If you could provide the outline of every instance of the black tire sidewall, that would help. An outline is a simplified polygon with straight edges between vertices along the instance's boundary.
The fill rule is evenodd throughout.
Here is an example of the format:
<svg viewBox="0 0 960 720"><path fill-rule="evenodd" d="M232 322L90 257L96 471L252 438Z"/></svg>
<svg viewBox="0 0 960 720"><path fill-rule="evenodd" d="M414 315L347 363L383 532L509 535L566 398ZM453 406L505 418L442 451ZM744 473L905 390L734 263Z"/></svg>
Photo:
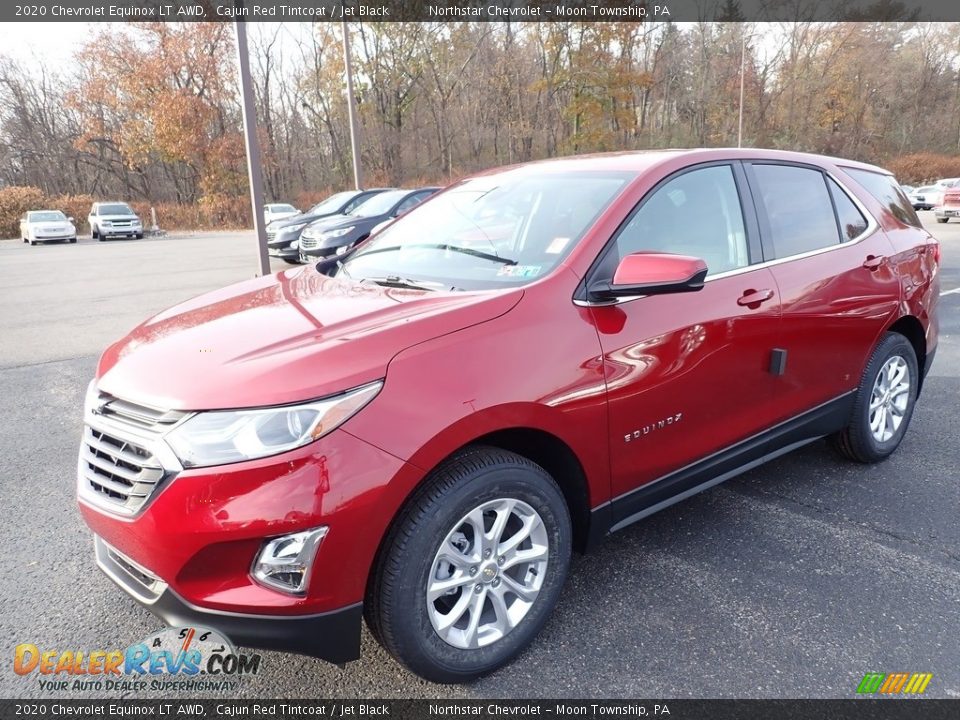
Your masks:
<svg viewBox="0 0 960 720"><path fill-rule="evenodd" d="M540 631L557 603L569 566L572 544L572 533L568 510L560 491L546 473L524 465L485 467L444 495L441 512L422 518L400 561L402 569L390 601L390 634L402 660L415 672L429 679L442 682L460 682L478 677L508 662L527 646ZM538 512L548 532L550 552L546 576L534 604L518 626L503 638L486 647L470 650L459 649L446 643L435 631L428 616L425 590L437 549L458 520L483 503L505 497L522 500Z"/></svg>
<svg viewBox="0 0 960 720"><path fill-rule="evenodd" d="M882 341L873 355L864 374L860 390L852 429L861 448L874 460L884 459L894 452L901 442L910 423L915 406L919 384L918 364L914 348L906 338L898 334L890 334ZM888 360L898 355L906 361L910 378L910 387L907 407L900 425L892 437L884 442L877 441L870 429L869 410L870 400L874 384L881 369Z"/></svg>

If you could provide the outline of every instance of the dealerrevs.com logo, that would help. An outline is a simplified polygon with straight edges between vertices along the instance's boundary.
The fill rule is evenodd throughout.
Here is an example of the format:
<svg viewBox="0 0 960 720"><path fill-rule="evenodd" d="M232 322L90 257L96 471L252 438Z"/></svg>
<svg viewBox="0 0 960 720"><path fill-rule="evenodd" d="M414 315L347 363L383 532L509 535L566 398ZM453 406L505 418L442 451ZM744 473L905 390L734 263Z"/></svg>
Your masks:
<svg viewBox="0 0 960 720"><path fill-rule="evenodd" d="M233 691L239 688L242 677L259 673L261 655L239 654L225 636L215 630L199 627L166 628L123 650L78 650L42 649L35 644L25 643L16 646L14 654L14 670L17 675L37 678L41 689L53 693L65 691L88 691L125 693L147 690L172 691Z"/></svg>

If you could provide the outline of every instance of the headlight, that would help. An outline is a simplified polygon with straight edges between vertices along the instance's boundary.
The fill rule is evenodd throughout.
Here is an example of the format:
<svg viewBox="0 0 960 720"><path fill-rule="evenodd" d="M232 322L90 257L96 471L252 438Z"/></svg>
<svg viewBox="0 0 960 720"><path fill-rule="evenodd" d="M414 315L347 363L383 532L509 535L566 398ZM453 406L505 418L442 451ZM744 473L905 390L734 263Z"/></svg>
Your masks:
<svg viewBox="0 0 960 720"><path fill-rule="evenodd" d="M277 454L308 444L327 434L346 421L373 399L382 387L382 381L377 381L335 396L299 405L246 410L200 412L169 433L165 438L185 467L200 467L233 463Z"/></svg>
<svg viewBox="0 0 960 720"><path fill-rule="evenodd" d="M100 225L105 226L110 226L112 225L112 221L106 220L102 220L101 222L100 220Z"/></svg>
<svg viewBox="0 0 960 720"><path fill-rule="evenodd" d="M141 225L142 223L140 219L134 219L131 224L134 225Z"/></svg>
<svg viewBox="0 0 960 720"><path fill-rule="evenodd" d="M302 230L309 223L302 223L277 229L282 232L294 232Z"/></svg>
<svg viewBox="0 0 960 720"><path fill-rule="evenodd" d="M320 237L324 239L329 239L341 237L347 235L355 229L355 226L350 226L348 227L321 233Z"/></svg>

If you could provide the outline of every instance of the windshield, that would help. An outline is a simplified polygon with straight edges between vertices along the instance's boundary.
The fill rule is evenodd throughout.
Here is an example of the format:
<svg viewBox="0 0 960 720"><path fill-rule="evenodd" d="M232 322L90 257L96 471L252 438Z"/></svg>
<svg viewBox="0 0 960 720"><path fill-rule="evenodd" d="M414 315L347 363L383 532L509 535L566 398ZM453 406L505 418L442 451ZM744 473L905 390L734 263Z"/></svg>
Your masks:
<svg viewBox="0 0 960 720"><path fill-rule="evenodd" d="M99 206L98 215L133 215L134 213L132 209L126 204L112 204L108 205Z"/></svg>
<svg viewBox="0 0 960 720"><path fill-rule="evenodd" d="M30 212L27 219L31 222L47 222L66 221L66 217L61 211L40 211L36 212Z"/></svg>
<svg viewBox="0 0 960 720"><path fill-rule="evenodd" d="M275 204L267 206L269 210L274 213L289 212L294 213L298 211L292 205L286 204Z"/></svg>
<svg viewBox="0 0 960 720"><path fill-rule="evenodd" d="M635 175L628 172L550 172L534 166L469 180L439 195L405 215L374 236L343 264L340 272L353 279L402 278L405 282L452 289L473 290L523 285L546 274L565 257L601 213Z"/></svg>
<svg viewBox="0 0 960 720"><path fill-rule="evenodd" d="M337 210L341 207L357 194L356 191L344 191L331 196L314 206L309 210L308 214L313 215L317 215L331 213Z"/></svg>
<svg viewBox="0 0 960 720"><path fill-rule="evenodd" d="M353 210L350 214L359 217L372 217L382 215L386 213L403 198L409 194L409 191L402 190L398 191L390 191L377 194Z"/></svg>

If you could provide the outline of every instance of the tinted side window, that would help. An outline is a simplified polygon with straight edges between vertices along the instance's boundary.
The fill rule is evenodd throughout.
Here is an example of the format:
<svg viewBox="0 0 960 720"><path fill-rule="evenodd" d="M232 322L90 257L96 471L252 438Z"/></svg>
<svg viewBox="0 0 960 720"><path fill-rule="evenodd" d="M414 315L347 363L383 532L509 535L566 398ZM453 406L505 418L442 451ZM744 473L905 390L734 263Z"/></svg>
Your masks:
<svg viewBox="0 0 960 720"><path fill-rule="evenodd" d="M823 175L820 171L802 167L755 164L753 169L761 199L769 221L774 258L783 258L839 244L840 239L832 204Z"/></svg>
<svg viewBox="0 0 960 720"><path fill-rule="evenodd" d="M342 210L342 214L349 214L356 208L370 198L376 193L371 193L369 194L363 194L359 195L348 203Z"/></svg>
<svg viewBox="0 0 960 720"><path fill-rule="evenodd" d="M722 165L693 170L679 175L656 190L643 204L616 238L617 261L629 254L642 251L672 253L698 257L704 259L711 275L747 266L749 262L745 229L739 197L731 166Z"/></svg>
<svg viewBox="0 0 960 720"><path fill-rule="evenodd" d="M853 240L866 231L868 224L867 220L846 193L835 181L828 177L827 181L834 203L841 234L841 241Z"/></svg>
<svg viewBox="0 0 960 720"><path fill-rule="evenodd" d="M843 168L894 215L899 220L905 224L917 227L923 227L911 203L897 183L893 176L864 170L849 168Z"/></svg>
<svg viewBox="0 0 960 720"><path fill-rule="evenodd" d="M431 193L421 193L412 196L404 201L397 209L395 214L399 215L411 209L425 200Z"/></svg>

